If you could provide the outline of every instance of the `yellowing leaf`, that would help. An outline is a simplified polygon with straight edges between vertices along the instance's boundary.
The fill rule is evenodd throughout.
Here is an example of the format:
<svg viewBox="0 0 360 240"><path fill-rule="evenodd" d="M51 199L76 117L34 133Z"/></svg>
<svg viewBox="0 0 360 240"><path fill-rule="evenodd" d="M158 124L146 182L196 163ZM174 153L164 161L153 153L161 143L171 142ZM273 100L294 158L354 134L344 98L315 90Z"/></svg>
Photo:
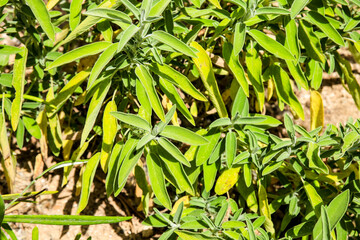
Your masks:
<svg viewBox="0 0 360 240"><path fill-rule="evenodd" d="M175 214L178 208L181 203L184 203L184 208L189 207L190 205L190 196L188 195L186 195L177 200L173 206L173 207L170 213L171 215Z"/></svg>
<svg viewBox="0 0 360 240"><path fill-rule="evenodd" d="M269 207L267 193L265 187L260 183L262 182L258 181L258 189L259 205L260 215L265 216L265 221L264 226L268 233L269 232L274 238L275 232L275 231L273 223L271 219L271 215Z"/></svg>
<svg viewBox="0 0 360 240"><path fill-rule="evenodd" d="M310 101L310 108L311 118L310 129L312 130L316 128L324 125L324 108L322 99L321 95L318 91L314 90L311 90Z"/></svg>
<svg viewBox="0 0 360 240"><path fill-rule="evenodd" d="M217 195L221 195L229 191L236 183L239 177L240 166L236 168L233 168L225 170L219 177L217 180L215 187L215 192Z"/></svg>
<svg viewBox="0 0 360 240"><path fill-rule="evenodd" d="M105 173L107 172L109 158L117 131L117 121L115 117L110 114L110 112L116 111L117 107L115 101L110 101L106 106L104 111L103 118L103 137L101 153L101 158L100 162L101 166Z"/></svg>
<svg viewBox="0 0 360 240"><path fill-rule="evenodd" d="M200 76L205 87L208 92L210 99L214 105L220 117L226 117L228 116L226 108L221 96L216 79L214 73L211 60L206 51L202 47L201 45L196 42L192 42L190 45L199 51L196 54L197 58L192 58L200 74Z"/></svg>

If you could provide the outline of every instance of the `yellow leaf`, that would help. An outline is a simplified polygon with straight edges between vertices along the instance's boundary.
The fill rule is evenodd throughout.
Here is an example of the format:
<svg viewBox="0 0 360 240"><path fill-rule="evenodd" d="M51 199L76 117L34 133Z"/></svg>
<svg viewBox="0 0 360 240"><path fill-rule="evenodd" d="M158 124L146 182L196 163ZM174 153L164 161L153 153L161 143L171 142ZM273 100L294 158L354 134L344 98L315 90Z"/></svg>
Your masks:
<svg viewBox="0 0 360 240"><path fill-rule="evenodd" d="M238 179L239 175L240 167L236 167L238 168L233 168L225 170L219 177L217 180L215 187L215 192L217 195L221 195L229 191L236 183Z"/></svg>
<svg viewBox="0 0 360 240"><path fill-rule="evenodd" d="M315 90L311 90L310 105L311 121L310 125L311 130L324 125L324 108L322 99L321 94L317 91Z"/></svg>
<svg viewBox="0 0 360 240"><path fill-rule="evenodd" d="M195 100L191 105L190 110L190 114L191 112L192 116L197 117L198 115L198 110L197 105Z"/></svg>
<svg viewBox="0 0 360 240"><path fill-rule="evenodd" d="M62 143L63 151L63 160L66 161L70 159L71 149L73 144L73 140L69 139L66 139L66 137L72 134L73 134L72 128L68 127L64 130L63 134L64 138Z"/></svg>
<svg viewBox="0 0 360 240"><path fill-rule="evenodd" d="M222 8L219 1L217 0L210 0L208 1L216 7L216 8L221 9L222 9Z"/></svg>

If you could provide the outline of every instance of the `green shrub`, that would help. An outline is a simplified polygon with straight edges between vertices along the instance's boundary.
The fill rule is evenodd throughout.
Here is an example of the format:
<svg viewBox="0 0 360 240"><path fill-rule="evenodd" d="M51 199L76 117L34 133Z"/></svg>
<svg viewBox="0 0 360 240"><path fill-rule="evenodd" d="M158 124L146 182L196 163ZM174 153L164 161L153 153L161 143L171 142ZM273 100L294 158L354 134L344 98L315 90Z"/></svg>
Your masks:
<svg viewBox="0 0 360 240"><path fill-rule="evenodd" d="M123 189L129 175L134 172L137 183L143 192L142 207L147 216L152 213L149 204L150 198L161 208L172 210L171 214L162 213L154 207L155 214L148 217L143 223L156 227L168 227L161 239L237 239L295 238L312 235L313 239L346 239L348 235L355 238L359 236L359 166L358 161L359 121L337 127L330 125L321 136L324 119L324 108L319 90L322 84L323 73L338 72L346 89L351 94L357 107L360 108L360 87L351 70L350 64L337 50L347 46L357 60L360 52L359 15L360 2L356 0L281 0L277 1L237 0L217 1L147 0L139 2L126 0L78 1L49 0L46 5L42 0L4 1L0 3L2 14L0 21L3 35L20 43L16 46L0 45L0 89L1 93L0 134L1 161L11 193L16 175L16 157L13 150L23 147L31 136L39 140L42 159L53 156L61 162L48 167L44 173L54 168L64 168L62 185L66 184L69 173L75 164L83 163L81 194L77 213L81 212L87 205L96 169L100 166L106 174L106 194L117 196ZM261 114L266 107L265 102L276 101L281 111L288 105L294 117L304 119L304 111L294 92L295 85L311 92L311 132L295 124L287 114L284 121L288 139L278 138L270 128L281 125L277 118ZM0 204L0 216L4 215L4 209L16 204L26 193L33 182L22 193L15 196L8 205ZM3 229L8 229L7 221L29 221L22 216L14 217L5 215ZM40 215L36 223L40 223L45 217ZM85 153L90 159L81 161ZM16 145L9 144L16 137Z"/></svg>

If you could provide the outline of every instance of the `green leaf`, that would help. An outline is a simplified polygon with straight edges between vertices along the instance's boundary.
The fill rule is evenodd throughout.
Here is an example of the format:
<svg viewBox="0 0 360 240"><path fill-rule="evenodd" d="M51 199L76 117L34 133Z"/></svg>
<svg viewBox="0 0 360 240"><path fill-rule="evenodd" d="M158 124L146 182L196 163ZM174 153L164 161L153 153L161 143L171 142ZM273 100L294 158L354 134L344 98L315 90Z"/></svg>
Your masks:
<svg viewBox="0 0 360 240"><path fill-rule="evenodd" d="M111 81L109 77L100 82L91 100L88 110L84 127L82 132L80 145L82 146L85 142L95 123L97 117L108 91L109 91L111 85Z"/></svg>
<svg viewBox="0 0 360 240"><path fill-rule="evenodd" d="M160 160L156 154L149 153L146 157L146 163L148 167L150 181L151 183L152 189L156 197L166 208L171 210L172 208L171 200L170 199L166 189L164 174L162 168L162 166Z"/></svg>
<svg viewBox="0 0 360 240"><path fill-rule="evenodd" d="M285 71L277 64L274 64L271 70L276 87L276 91L278 96L281 100L289 105L298 115L301 119L304 119L304 112L302 107L296 96L293 91L292 88L289 77Z"/></svg>
<svg viewBox="0 0 360 240"><path fill-rule="evenodd" d="M216 178L217 173L220 168L220 161L218 161L211 163L211 164L207 162L203 163L203 171L205 190L208 192L210 192L214 185Z"/></svg>
<svg viewBox="0 0 360 240"><path fill-rule="evenodd" d="M1 195L0 196L0 227L2 223L4 218L5 212L5 206L4 201Z"/></svg>
<svg viewBox="0 0 360 240"><path fill-rule="evenodd" d="M326 17L325 17L319 13L314 11L309 11L305 18L305 19L310 21L310 22L318 27L332 40L337 44L341 46L344 46L345 44L343 39L339 33L329 22Z"/></svg>
<svg viewBox="0 0 360 240"><path fill-rule="evenodd" d="M275 171L282 165L283 161L279 161L281 162L274 162L268 165L264 168L262 172L262 176L265 176Z"/></svg>
<svg viewBox="0 0 360 240"><path fill-rule="evenodd" d="M254 228L251 221L250 221L248 217L244 218L246 219L247 229L248 227L249 240L256 240L256 234L255 236Z"/></svg>
<svg viewBox="0 0 360 240"><path fill-rule="evenodd" d="M219 127L232 125L232 121L228 118L220 118L216 120L211 123L209 127L210 129L213 128Z"/></svg>
<svg viewBox="0 0 360 240"><path fill-rule="evenodd" d="M136 7L136 6L132 4L129 0L120 0L124 5L125 7L131 11L138 20L140 20L140 12Z"/></svg>
<svg viewBox="0 0 360 240"><path fill-rule="evenodd" d="M95 81L103 70L113 57L116 53L116 48L117 50L118 44L116 43L109 45L105 50L99 57L92 68L88 81L87 91L88 90L89 90L92 86Z"/></svg>
<svg viewBox="0 0 360 240"><path fill-rule="evenodd" d="M125 185L128 177L133 170L143 153L144 149L140 149L136 154L136 151L132 151L134 150L138 140L136 140L134 145L131 150L127 153L117 174L117 184L118 182L117 188L115 192L115 196L119 196L118 195L121 191Z"/></svg>
<svg viewBox="0 0 360 240"><path fill-rule="evenodd" d="M99 17L115 21L119 21L127 24L131 24L132 22L131 18L129 16L122 12L117 10L106 8L96 8L88 11L84 14L87 15L97 17Z"/></svg>
<svg viewBox="0 0 360 240"><path fill-rule="evenodd" d="M191 195L194 196L195 194L194 189L184 169L182 164L181 164L172 156L167 152L165 151L158 151L161 149L157 149L158 156L159 156L169 172L176 182L179 187L181 191L185 191Z"/></svg>
<svg viewBox="0 0 360 240"><path fill-rule="evenodd" d="M234 27L234 31L233 48L233 54L237 57L243 48L245 42L246 34L246 26L244 23L238 22L237 22Z"/></svg>
<svg viewBox="0 0 360 240"><path fill-rule="evenodd" d="M229 206L228 202L225 200L223 200L222 205L215 218L214 223L216 227L220 226L224 219Z"/></svg>
<svg viewBox="0 0 360 240"><path fill-rule="evenodd" d="M299 37L302 44L304 45L307 55L313 59L320 62L324 63L325 61L325 57L323 53L322 52L320 41L313 31L312 26L312 25L308 23L301 20L300 19L298 28L299 32Z"/></svg>
<svg viewBox="0 0 360 240"><path fill-rule="evenodd" d="M249 87L248 82L245 76L245 73L243 68L239 61L238 52L237 55L230 42L224 42L223 47L222 53L226 63L229 67L232 73L237 81L240 85L244 92L245 92L246 96L249 96ZM234 42L235 40L235 35L234 37Z"/></svg>
<svg viewBox="0 0 360 240"><path fill-rule="evenodd" d="M24 49L16 47L7 45L0 45L0 54L3 55L8 55L21 53L20 54L24 51L22 50Z"/></svg>
<svg viewBox="0 0 360 240"><path fill-rule="evenodd" d="M311 234L314 228L315 221L308 221L299 224L292 228L287 231L285 235L287 237L298 238L309 235Z"/></svg>
<svg viewBox="0 0 360 240"><path fill-rule="evenodd" d="M193 60L200 74L200 76L205 87L208 92L210 99L214 105L220 117L224 118L228 116L226 108L221 96L216 79L214 73L211 60L206 51L196 42L192 42L190 45L199 51L196 54L196 56Z"/></svg>
<svg viewBox="0 0 360 240"><path fill-rule="evenodd" d="M329 170L325 164L320 157L320 148L317 144L311 143L308 144L308 149L306 155L309 160L309 166L310 168L318 170L324 173L325 174L329 174Z"/></svg>
<svg viewBox="0 0 360 240"><path fill-rule="evenodd" d="M130 39L141 29L136 26L132 24L124 30L121 34L121 36L120 40L118 44L117 52L121 52L126 44L130 41Z"/></svg>
<svg viewBox="0 0 360 240"><path fill-rule="evenodd" d="M49 70L56 67L72 62L85 57L97 54L103 51L111 45L113 44L109 42L95 42L75 49L62 55L56 59L44 70Z"/></svg>
<svg viewBox="0 0 360 240"><path fill-rule="evenodd" d="M309 0L294 0L291 6L291 13L290 15L292 19L296 17L304 7L308 4Z"/></svg>
<svg viewBox="0 0 360 240"><path fill-rule="evenodd" d="M75 215L6 215L4 219L4 223L10 223L8 222L19 223L41 224L48 225L85 225L106 224L117 223L123 221L131 219L133 217L119 217L97 216Z"/></svg>
<svg viewBox="0 0 360 240"><path fill-rule="evenodd" d="M85 170L82 176L81 194L77 211L77 213L79 213L87 206L90 194L91 186L92 183L95 176L95 173L100 160L100 153L97 153L91 157L87 163L86 166Z"/></svg>
<svg viewBox="0 0 360 240"><path fill-rule="evenodd" d="M292 55L290 51L278 42L274 40L262 32L258 30L254 29L250 29L248 33L259 43L259 45L263 47L264 49L278 57L287 60L295 60L294 56Z"/></svg>
<svg viewBox="0 0 360 240"><path fill-rule="evenodd" d="M231 131L226 134L225 145L226 159L227 167L230 169L235 158L237 148L237 144L236 133L232 131Z"/></svg>
<svg viewBox="0 0 360 240"><path fill-rule="evenodd" d="M184 208L184 202L182 201L179 205L174 215L173 220L174 223L179 224L181 219Z"/></svg>
<svg viewBox="0 0 360 240"><path fill-rule="evenodd" d="M218 129L214 128L212 129L211 129L203 136L207 141L208 139L208 144L201 145L198 149L196 155L196 166L199 166L206 162L210 157L216 145L217 145L221 135L221 133Z"/></svg>
<svg viewBox="0 0 360 240"><path fill-rule="evenodd" d="M160 135L174 140L192 145L201 145L206 144L209 142L205 138L185 128L180 127L171 125L167 125L161 133L160 131Z"/></svg>
<svg viewBox="0 0 360 240"><path fill-rule="evenodd" d="M242 88L239 88L238 90L231 109L231 114L233 118L235 117L238 112L239 116L244 117L248 116L249 112L249 103L246 95Z"/></svg>
<svg viewBox="0 0 360 240"><path fill-rule="evenodd" d="M290 11L286 9L279 7L263 7L256 9L255 14L256 15L266 15L270 14L279 15L286 15L290 14Z"/></svg>
<svg viewBox="0 0 360 240"><path fill-rule="evenodd" d="M162 65L158 63L153 63L153 64L149 66L150 70L164 79L171 83L175 85L196 99L202 101L208 101L204 95L198 90L196 89L187 77L182 74L166 64Z"/></svg>
<svg viewBox="0 0 360 240"><path fill-rule="evenodd" d="M144 119L141 117L137 115L127 113L119 112L111 112L110 114L122 122L123 122L132 126L134 126L138 128L140 128L149 132L151 131L151 127L149 123Z"/></svg>
<svg viewBox="0 0 360 240"><path fill-rule="evenodd" d="M298 28L294 19L292 19L289 17L284 17L284 25L286 34L285 43L285 47L288 48L291 53L292 53L296 60L296 64L300 56L300 49L298 37Z"/></svg>
<svg viewBox="0 0 360 240"><path fill-rule="evenodd" d="M297 64L293 61L289 60L285 60L288 68L292 76L297 83L306 90L309 90L308 81L306 77L305 76L300 64Z"/></svg>
<svg viewBox="0 0 360 240"><path fill-rule="evenodd" d="M221 227L225 229L243 228L247 227L245 223L240 221L230 220L231 221L227 221L222 224Z"/></svg>
<svg viewBox="0 0 360 240"><path fill-rule="evenodd" d="M70 34L67 38L63 40L60 44L63 45L71 41L77 37L78 36L87 31L94 25L102 19L99 17L98 17L89 16L79 24ZM98 8L110 8L115 9L121 5L121 1L114 1L116 2L109 0L104 0L99 6L98 4Z"/></svg>
<svg viewBox="0 0 360 240"><path fill-rule="evenodd" d="M24 90L25 77L26 69L26 63L27 59L28 51L26 47L21 47L21 53L19 53L15 56L15 60L13 70L13 77L12 84L15 90L15 97L12 103L11 108L11 125L14 132L17 128L21 113L23 100Z"/></svg>
<svg viewBox="0 0 360 240"><path fill-rule="evenodd" d="M69 22L70 28L72 31L78 26L81 20L82 0L73 0L72 2L71 0L70 9Z"/></svg>
<svg viewBox="0 0 360 240"><path fill-rule="evenodd" d="M175 145L165 138L160 137L157 140L161 147L174 157L177 160L183 164L189 167L192 165L189 162L181 152Z"/></svg>
<svg viewBox="0 0 360 240"><path fill-rule="evenodd" d="M55 30L53 25L51 22L51 18L47 9L46 8L44 1L40 0L26 0L26 4L29 6L35 17L38 21L43 30L51 41L55 41Z"/></svg>
<svg viewBox="0 0 360 240"><path fill-rule="evenodd" d="M156 40L167 45L176 50L179 52L183 53L188 56L195 58L197 56L196 55L192 49L187 45L183 42L171 35L161 30L157 30L151 34L151 37Z"/></svg>
<svg viewBox="0 0 360 240"><path fill-rule="evenodd" d="M41 137L41 132L40 128L37 123L34 119L26 116L23 116L22 120L23 120L24 125L27 131L34 137L38 139L42 138Z"/></svg>
<svg viewBox="0 0 360 240"><path fill-rule="evenodd" d="M313 207L314 210L316 215L319 216L320 216L321 212L320 214L321 209L320 211L321 206L323 203L322 199L319 195L314 187L309 183L305 181L303 182L305 190L312 207Z"/></svg>
<svg viewBox="0 0 360 240"><path fill-rule="evenodd" d="M114 189L113 188L117 171L118 169L119 164L120 156L121 151L124 145L125 144L121 141L120 141L116 143L112 149L110 158L108 166L108 172L106 178L105 187L106 185L106 193L108 197L112 194Z"/></svg>
<svg viewBox="0 0 360 240"><path fill-rule="evenodd" d="M193 125L195 125L194 119L180 96L176 89L170 82L165 80L162 78L160 78L160 82L159 80L161 90L163 91L170 100L172 103L176 104L177 110L179 110L189 122Z"/></svg>
<svg viewBox="0 0 360 240"><path fill-rule="evenodd" d="M262 74L262 62L258 52L255 48L251 45L250 49L247 50L246 55L246 62L247 66L252 66L247 69L249 79L253 86L254 87L258 102L260 110L261 112L262 110L264 105L265 97L264 87L263 83Z"/></svg>
<svg viewBox="0 0 360 240"><path fill-rule="evenodd" d="M157 116L163 121L165 121L165 114L163 109L159 98L156 92L155 87L153 83L154 81L152 77L146 67L142 65L137 65L135 72L138 78L144 87L151 104L152 107Z"/></svg>
<svg viewBox="0 0 360 240"><path fill-rule="evenodd" d="M330 222L328 214L326 209L322 204L321 208L321 212L322 228L322 239L325 240L331 239L331 233Z"/></svg>
<svg viewBox="0 0 360 240"><path fill-rule="evenodd" d="M160 16L169 4L172 1L168 0L160 0L155 3L157 4L154 4L151 8L149 13L149 17L151 17Z"/></svg>

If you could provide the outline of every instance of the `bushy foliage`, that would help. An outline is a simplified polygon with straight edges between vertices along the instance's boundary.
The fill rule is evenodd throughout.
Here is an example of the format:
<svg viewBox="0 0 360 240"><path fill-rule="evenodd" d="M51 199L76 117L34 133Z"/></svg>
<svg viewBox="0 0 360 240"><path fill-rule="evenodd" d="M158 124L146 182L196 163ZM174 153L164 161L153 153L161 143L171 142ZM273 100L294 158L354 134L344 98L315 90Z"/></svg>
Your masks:
<svg viewBox="0 0 360 240"><path fill-rule="evenodd" d="M357 60L360 52L359 15L360 2L356 0L282 0L276 1L240 0L210 1L158 0L131 1L127 0L81 1L44 0L2 1L0 22L4 36L17 42L16 46L0 45L0 90L1 94L0 135L1 161L11 193L16 175L16 157L13 150L23 147L32 136L40 142L40 156L45 162L51 155L59 163L52 165L20 194L0 196L0 220L4 215L4 210L23 199L31 185L50 170L64 168L62 185L66 184L70 171L76 165L82 166L81 191L78 214L86 207L97 168L101 167L106 175L104 194L118 196L123 189L130 174L134 173L138 186L143 190L142 209L148 217L143 223L156 227L166 227L161 239L288 239L310 236L314 239L345 239L359 236L359 145L360 123L351 121L338 127L331 125L321 135L324 119L324 110L321 95L318 91L322 84L323 73L338 73L346 90L351 94L357 107L360 108L360 87L351 70L351 65L337 50L347 46ZM311 132L293 123L291 116L285 115L284 124L289 138L278 138L272 129L282 123L272 116L260 114L266 112L266 102L275 102L282 111L286 104L295 118L304 118L304 111L294 92L294 88L302 88L311 92ZM75 216L4 216L1 232L12 233L7 222L29 222L41 224L94 224L121 221L128 218ZM152 210L149 205L151 198L157 206ZM1 198L12 201L5 206ZM10 144L15 137L16 145ZM84 161L84 156L92 156Z"/></svg>

